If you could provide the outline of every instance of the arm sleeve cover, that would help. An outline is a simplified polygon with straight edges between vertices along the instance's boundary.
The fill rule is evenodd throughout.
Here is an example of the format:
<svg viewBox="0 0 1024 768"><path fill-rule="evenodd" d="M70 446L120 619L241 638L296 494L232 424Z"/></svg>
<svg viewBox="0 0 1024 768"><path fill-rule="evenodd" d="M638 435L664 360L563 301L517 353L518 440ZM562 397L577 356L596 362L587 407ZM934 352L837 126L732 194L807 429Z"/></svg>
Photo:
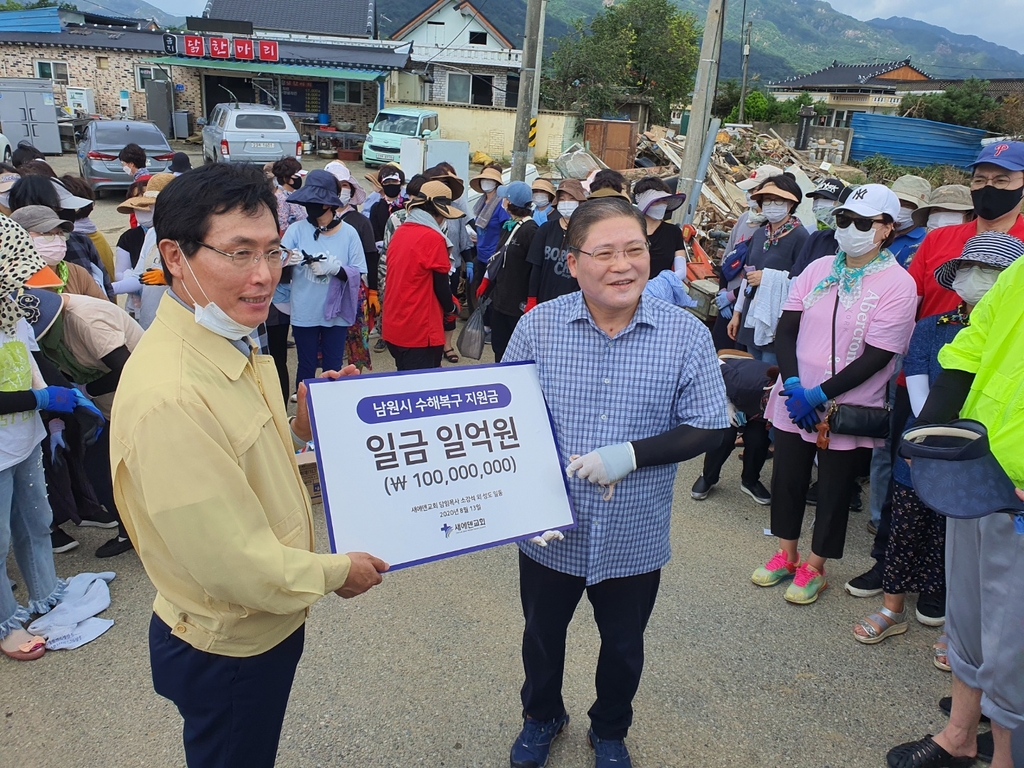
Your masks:
<svg viewBox="0 0 1024 768"><path fill-rule="evenodd" d="M730 429L706 429L689 426L684 424L652 437L631 442L634 452L637 468L684 462L702 454L718 446Z"/></svg>
<svg viewBox="0 0 1024 768"><path fill-rule="evenodd" d="M947 423L957 418L965 402L975 378L975 374L955 369L946 369L940 373L935 383L930 390L928 398L921 411L918 421L925 424Z"/></svg>

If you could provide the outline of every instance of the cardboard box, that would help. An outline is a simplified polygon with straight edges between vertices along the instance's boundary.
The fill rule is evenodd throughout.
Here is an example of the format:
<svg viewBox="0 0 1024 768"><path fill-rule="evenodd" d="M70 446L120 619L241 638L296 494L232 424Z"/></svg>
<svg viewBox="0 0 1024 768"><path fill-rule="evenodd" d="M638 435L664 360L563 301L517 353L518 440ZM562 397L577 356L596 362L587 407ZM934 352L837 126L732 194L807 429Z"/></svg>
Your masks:
<svg viewBox="0 0 1024 768"><path fill-rule="evenodd" d="M316 455L315 451L307 451L305 452L296 454L296 459L300 473L301 478L306 488L308 494L313 504L322 502L321 490Z"/></svg>

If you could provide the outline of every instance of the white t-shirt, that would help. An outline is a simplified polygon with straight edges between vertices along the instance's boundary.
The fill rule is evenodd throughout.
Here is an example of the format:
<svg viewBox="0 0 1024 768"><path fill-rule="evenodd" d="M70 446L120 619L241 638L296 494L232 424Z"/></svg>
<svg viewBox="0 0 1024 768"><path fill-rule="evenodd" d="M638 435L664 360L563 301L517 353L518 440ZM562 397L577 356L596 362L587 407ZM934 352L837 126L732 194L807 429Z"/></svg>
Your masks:
<svg viewBox="0 0 1024 768"><path fill-rule="evenodd" d="M18 320L14 335L0 331L0 391L13 392L44 388L46 385L30 352L38 350L33 333L26 320ZM5 470L20 463L31 456L45 436L45 429L36 410L0 415L0 470Z"/></svg>

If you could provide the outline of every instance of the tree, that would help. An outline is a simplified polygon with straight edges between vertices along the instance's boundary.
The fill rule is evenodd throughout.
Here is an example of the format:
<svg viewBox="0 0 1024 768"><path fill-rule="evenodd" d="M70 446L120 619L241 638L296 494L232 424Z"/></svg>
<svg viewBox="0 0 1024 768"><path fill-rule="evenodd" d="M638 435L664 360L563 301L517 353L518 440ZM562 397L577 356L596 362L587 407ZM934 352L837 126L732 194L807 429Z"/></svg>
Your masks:
<svg viewBox="0 0 1024 768"><path fill-rule="evenodd" d="M700 32L695 15L682 12L668 0L626 0L622 4L603 9L588 25L578 19L569 35L561 39L557 48L548 59L545 77L542 81L542 98L546 104L561 109L574 109L589 117L613 112L617 98L624 93L652 98L652 117L655 122L667 122L673 103L688 100L698 60Z"/></svg>
<svg viewBox="0 0 1024 768"><path fill-rule="evenodd" d="M986 92L988 81L971 78L950 87L945 92L927 95L906 95L901 102L900 114L907 116L968 127L999 131L998 125L994 118L998 105Z"/></svg>
<svg viewBox="0 0 1024 768"><path fill-rule="evenodd" d="M726 119L738 105L740 98L740 85L738 81L734 79L729 79L720 83L719 88L714 100L712 110L713 116Z"/></svg>

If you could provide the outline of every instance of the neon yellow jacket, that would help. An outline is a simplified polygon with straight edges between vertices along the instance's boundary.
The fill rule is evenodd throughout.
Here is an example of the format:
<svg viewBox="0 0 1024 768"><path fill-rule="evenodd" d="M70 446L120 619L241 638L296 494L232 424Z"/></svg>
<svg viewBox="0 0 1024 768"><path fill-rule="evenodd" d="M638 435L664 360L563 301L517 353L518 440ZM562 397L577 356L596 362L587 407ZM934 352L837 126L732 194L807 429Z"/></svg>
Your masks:
<svg viewBox="0 0 1024 768"><path fill-rule="evenodd" d="M1017 261L1001 274L995 286L983 297L970 315L970 325L961 331L952 342L940 350L938 359L943 368L960 370L976 374L974 382L961 413L962 417L979 421L987 427L992 452L1018 488L1024 487L1024 258Z"/></svg>

